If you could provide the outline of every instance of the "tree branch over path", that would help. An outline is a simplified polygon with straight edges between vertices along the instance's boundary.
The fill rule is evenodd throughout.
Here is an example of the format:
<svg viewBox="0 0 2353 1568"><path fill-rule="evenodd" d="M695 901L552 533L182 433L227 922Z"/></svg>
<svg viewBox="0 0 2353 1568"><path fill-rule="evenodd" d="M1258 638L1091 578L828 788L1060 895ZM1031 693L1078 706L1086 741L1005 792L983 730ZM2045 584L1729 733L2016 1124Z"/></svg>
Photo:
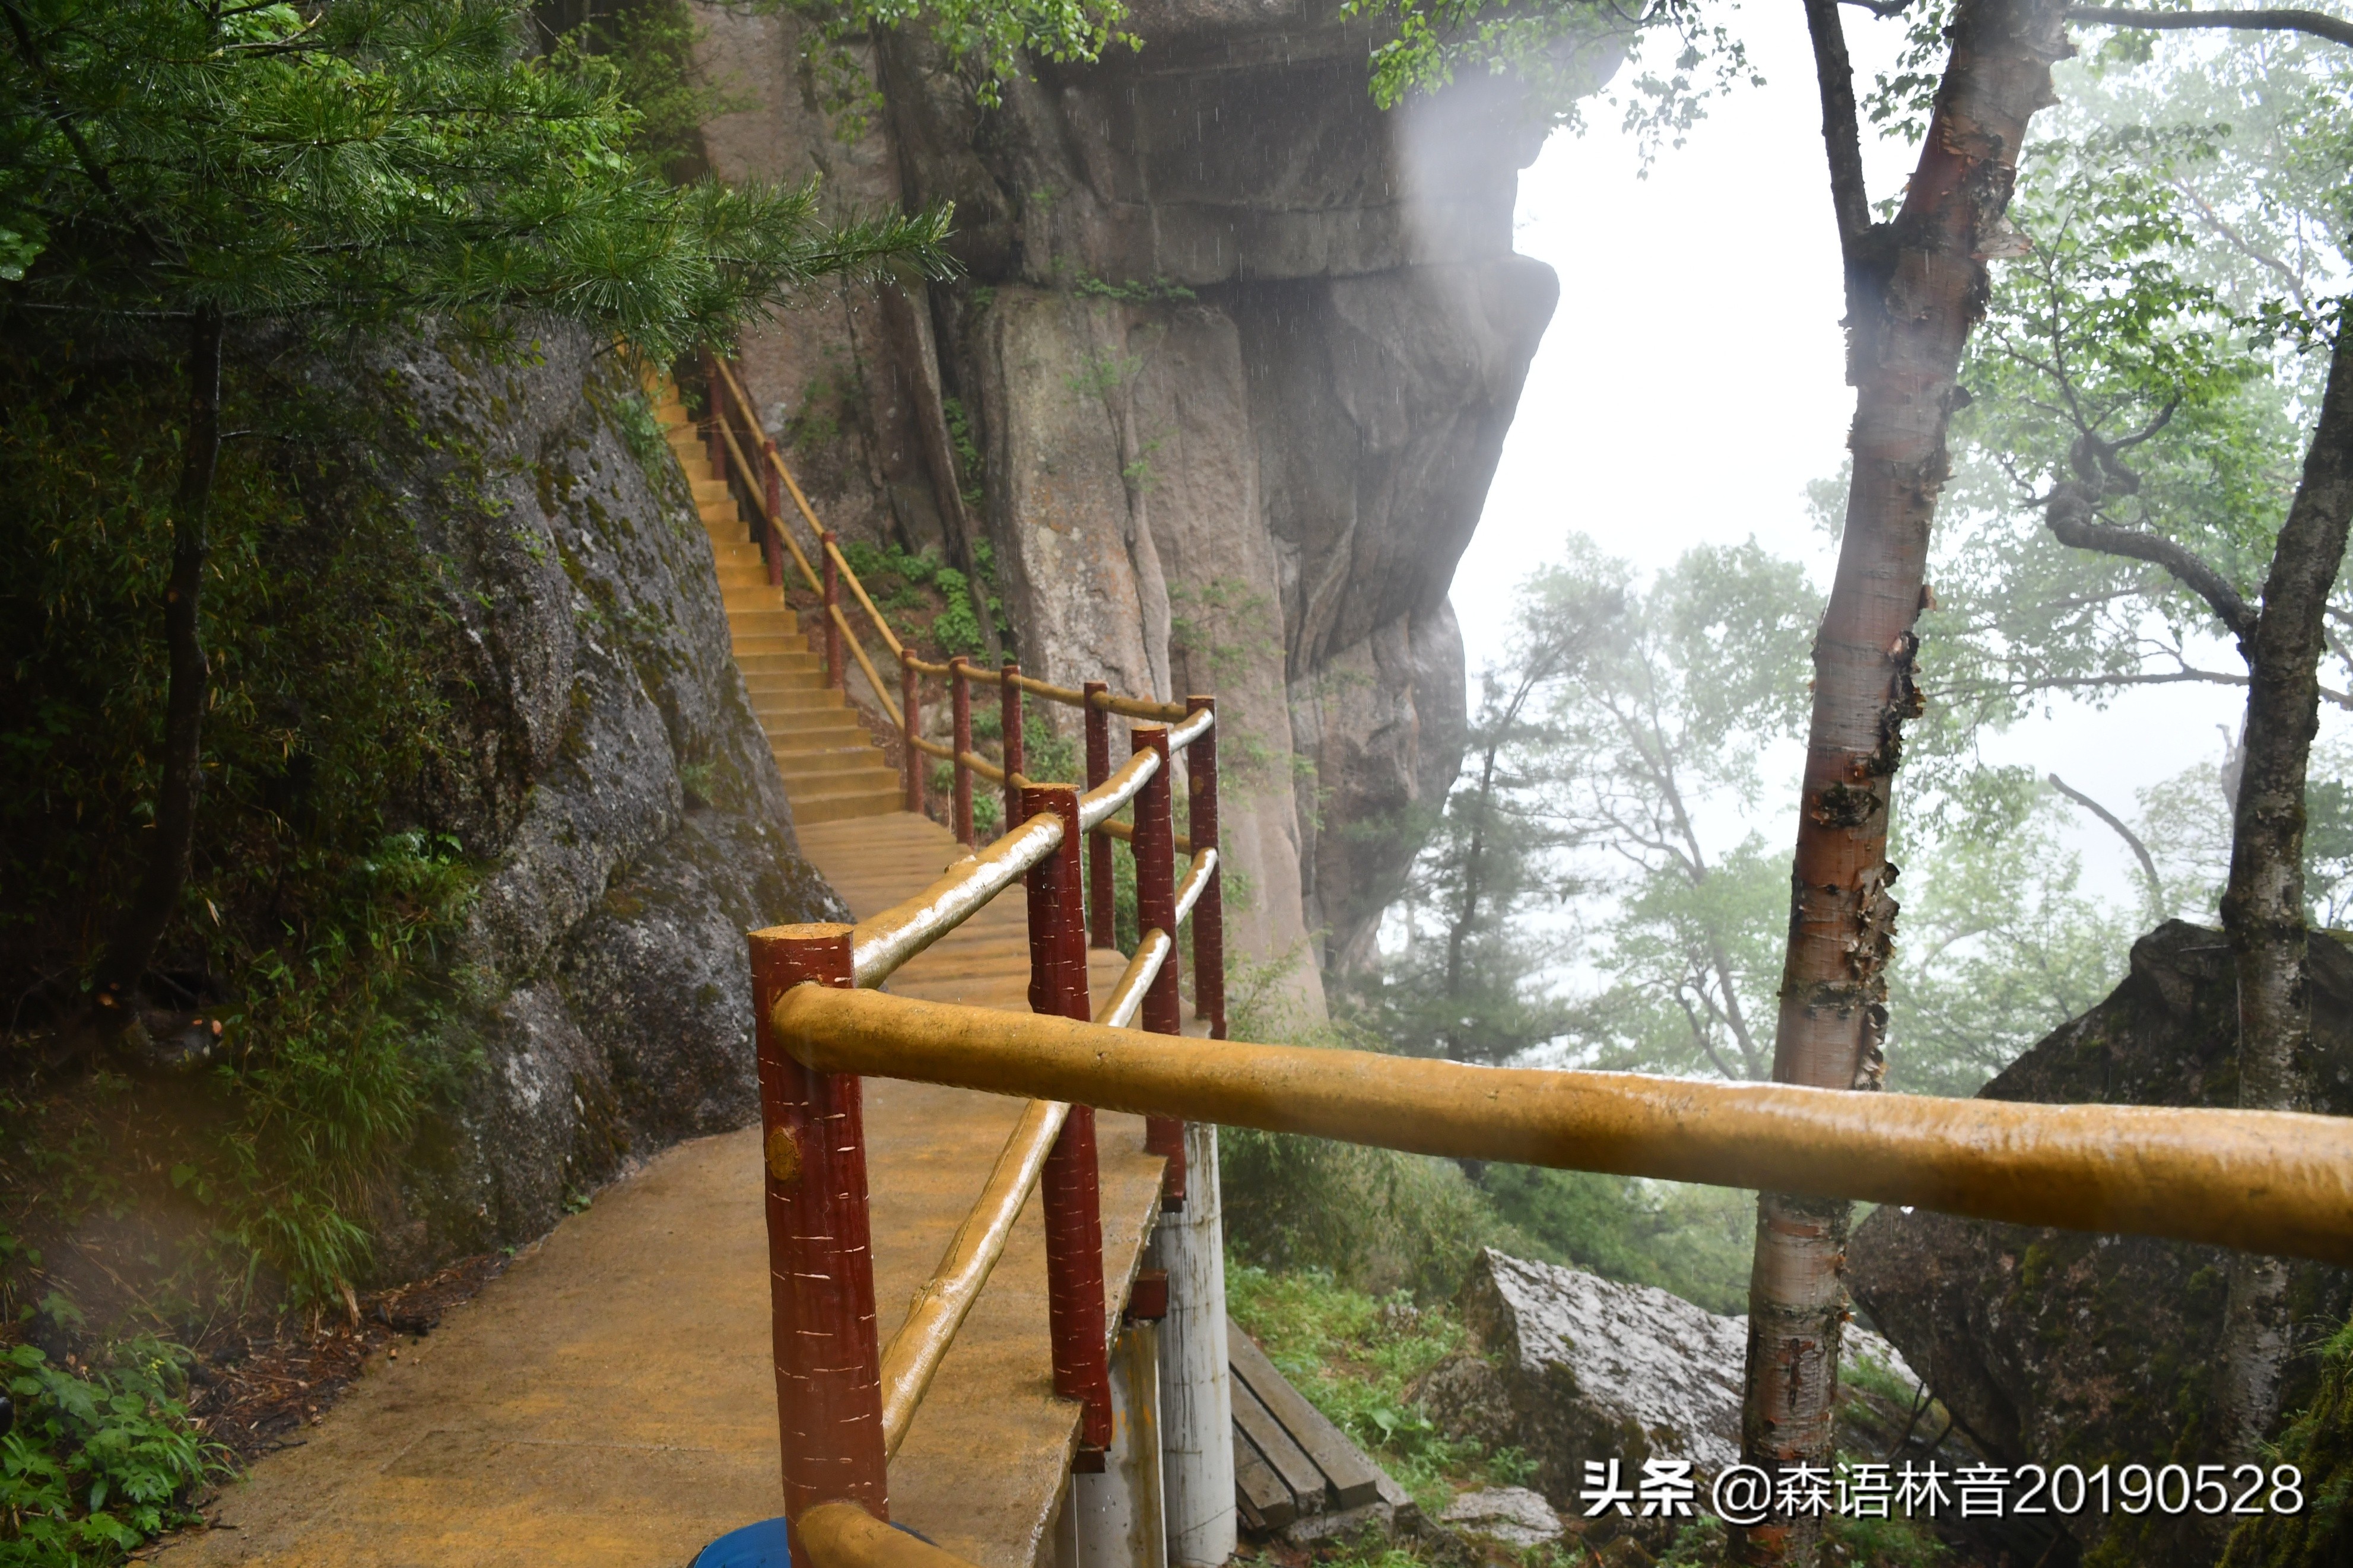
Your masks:
<svg viewBox="0 0 2353 1568"><path fill-rule="evenodd" d="M2097 522L2093 504L2079 486L2065 483L2056 488L2045 505L2046 521L2053 536L2070 547L2145 562L2161 567L2206 602L2229 630L2244 644L2256 636L2258 614L2218 570L2182 545L2155 533Z"/></svg>
<svg viewBox="0 0 2353 1568"><path fill-rule="evenodd" d="M2154 671L2079 676L2045 676L2001 681L1961 681L1925 689L1932 700L1957 702L1973 696L1994 692L2022 698L2048 692L2075 692L2173 684L2210 684L2246 688L2252 681L2247 675L2187 666L2177 671ZM2353 694L2322 685L2318 689L2319 697L2336 706L2353 712Z"/></svg>
<svg viewBox="0 0 2353 1568"><path fill-rule="evenodd" d="M2319 12L2302 9L2260 9L2242 11L2160 11L2072 5L2065 14L2068 21L2109 26L2168 30L2218 29L2299 32L2343 45L2353 46L2353 23Z"/></svg>
<svg viewBox="0 0 2353 1568"><path fill-rule="evenodd" d="M1836 0L1805 0L1823 110L1823 135L1830 169L1834 216L1842 254L1851 271L1861 259L1872 226L1861 151L1859 123L1852 70Z"/></svg>
<svg viewBox="0 0 2353 1568"><path fill-rule="evenodd" d="M2162 919L2165 905L2163 884L2153 858L2145 842L2122 820L2091 796L2070 786L2054 771L2047 774L2047 782L2056 792L2087 810L2115 831L2125 842L2138 861L2149 890L2153 918Z"/></svg>

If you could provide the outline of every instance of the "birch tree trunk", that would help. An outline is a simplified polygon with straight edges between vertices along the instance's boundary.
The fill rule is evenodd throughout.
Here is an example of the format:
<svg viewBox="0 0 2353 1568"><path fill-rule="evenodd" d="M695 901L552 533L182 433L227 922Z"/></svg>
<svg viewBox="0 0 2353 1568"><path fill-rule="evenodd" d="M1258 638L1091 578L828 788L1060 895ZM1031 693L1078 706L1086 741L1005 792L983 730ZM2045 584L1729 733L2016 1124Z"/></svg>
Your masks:
<svg viewBox="0 0 2353 1568"><path fill-rule="evenodd" d="M2240 1096L2243 1109L2308 1110L2310 1011L2304 854L2307 763L2317 723L2318 663L2325 650L2323 616L2346 550L2353 504L2353 335L2340 321L2324 400L2297 492L2278 538L2248 653L2251 674L2229 879L2221 909L2238 976ZM2216 1397L2217 1459L2256 1459L2275 1416L2280 1375L2290 1351L2286 1264L2279 1258L2233 1253Z"/></svg>
<svg viewBox="0 0 2353 1568"><path fill-rule="evenodd" d="M1913 675L1931 521L1948 468L1946 438L1951 413L1966 400L1957 378L1966 338L1985 309L1988 257L2007 249L2005 213L2029 117L2053 101L2049 68L2068 54L2061 0L1960 0L1949 32L1953 46L1916 169L1893 224L1868 225L1851 78L1834 0L1806 0L1824 104L1824 130L1847 277L1850 383L1859 395L1850 441L1853 472L1836 577L1814 651L1814 703L1794 861L1792 906L1775 1055L1776 1080L1826 1089L1876 1090L1883 1076L1886 977L1896 910L1886 848L1890 782L1900 760L1902 725L1921 710ZM1848 1204L1762 1193L1753 1268L1744 1423L1744 1458L1768 1470L1831 1464ZM1757 1565L1810 1560L1820 1521L1778 1514L1736 1535L1736 1560Z"/></svg>

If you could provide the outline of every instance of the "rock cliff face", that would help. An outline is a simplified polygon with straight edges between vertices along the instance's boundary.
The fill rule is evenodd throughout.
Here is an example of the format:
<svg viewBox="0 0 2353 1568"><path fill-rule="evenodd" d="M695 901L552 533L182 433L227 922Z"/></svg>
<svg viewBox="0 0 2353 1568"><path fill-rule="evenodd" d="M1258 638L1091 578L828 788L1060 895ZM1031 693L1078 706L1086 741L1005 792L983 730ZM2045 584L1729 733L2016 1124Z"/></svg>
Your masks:
<svg viewBox="0 0 2353 1568"><path fill-rule="evenodd" d="M765 923L847 917L795 846L785 793L733 662L707 537L657 436L640 430L634 451L617 382L576 333L545 337L535 363L471 368L427 347L381 368L417 421L414 447L382 456L381 469L441 569L448 628L468 670L450 756L416 811L488 869L452 963L456 999L442 1026L470 1060L408 1154L381 1224L380 1268L397 1279L452 1255L538 1237L625 1159L684 1136L739 1126L757 1113L744 931Z"/></svg>
<svg viewBox="0 0 2353 1568"><path fill-rule="evenodd" d="M987 112L915 42L891 37L862 57L883 105L854 141L836 137L790 18L704 9L703 70L751 105L704 128L709 162L723 176L797 180L820 171L834 202L872 207L953 201L965 279L948 288L845 292L829 308L793 313L741 350L754 401L838 531L967 559L989 545L1026 668L1060 682L1100 676L1139 694L1214 690L1221 700L1227 852L1250 887L1234 940L1253 956L1312 950L1325 973L1368 954L1377 915L1460 763L1464 716L1463 648L1447 593L1557 289L1550 269L1511 251L1514 180L1543 133L1509 90L1482 81L1385 115L1366 93L1368 34L1307 0L1148 0L1132 17L1145 47L1087 68L1042 68Z"/></svg>
<svg viewBox="0 0 2353 1568"><path fill-rule="evenodd" d="M1882 1207L1854 1232L1848 1282L1858 1299L1989 1457L2010 1465L2238 1463L2262 1456L2216 1453L2205 1425L2227 1291L2223 1249L2185 1243L2017 1226ZM2037 1044L1982 1091L1986 1098L2029 1101L2222 1106L2236 1104L2235 983L2222 933L2177 921L2163 925L2134 946L2128 975L2103 1003ZM2211 1518L2089 1511L2067 1522L2094 1563L2203 1565L2215 1560L2221 1529ZM2312 941L2315 1110L2353 1115L2353 952L2318 934ZM2291 1357L2282 1405L2291 1411L2308 1401L2318 1366L2310 1351L2353 1307L2353 1273L2316 1264L2293 1265L2291 1300L2299 1354Z"/></svg>

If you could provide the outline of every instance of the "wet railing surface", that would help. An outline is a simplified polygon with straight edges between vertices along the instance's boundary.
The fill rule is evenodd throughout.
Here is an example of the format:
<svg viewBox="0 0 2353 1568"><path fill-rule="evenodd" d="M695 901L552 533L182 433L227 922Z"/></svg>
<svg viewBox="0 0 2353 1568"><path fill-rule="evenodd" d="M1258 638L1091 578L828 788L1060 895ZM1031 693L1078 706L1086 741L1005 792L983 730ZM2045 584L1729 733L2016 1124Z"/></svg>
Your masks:
<svg viewBox="0 0 2353 1568"><path fill-rule="evenodd" d="M853 657L902 738L907 809L925 809L924 757L953 764L950 818L966 854L921 893L855 926L777 927L751 935L764 1127L784 1495L796 1550L821 1568L962 1568L961 1560L878 1523L888 1519L887 1465L1033 1193L1044 1207L1054 1389L1080 1408L1077 1470L1097 1463L1113 1433L1092 1121L1095 1106L1145 1114L1147 1149L1167 1158L1163 1204L1180 1205L1186 1190L1184 1120L1308 1134L1407 1151L1923 1206L2012 1223L2167 1237L2353 1266L2353 1122L2294 1113L1964 1100L1523 1069L1225 1040L1214 701L1199 695L1178 704L1037 680L1009 662L994 670L916 658L893 633L755 422L731 370L711 362L714 421L754 499L776 583L787 558L825 606L828 670L841 684ZM887 1347L876 1334L859 1085L864 1074L1030 1097L968 1215ZM1027 902L1030 1016L872 994L899 968L1018 882ZM1024 697L1082 710L1087 743L1084 789L1023 773ZM1140 936L1124 973L1098 1006L1088 994L1087 935L1112 945L1114 838L1133 852ZM844 584L902 672L893 703L840 602ZM994 763L972 747L973 687L997 689L1002 747ZM974 778L1002 788L1008 833L975 845ZM945 684L950 741L921 731L923 680ZM1184 1037L1177 957L1191 937L1197 1038ZM814 565L786 528L786 492L819 546ZM1110 767L1111 716L1134 720L1127 761ZM1187 833L1174 832L1173 770L1187 764Z"/></svg>

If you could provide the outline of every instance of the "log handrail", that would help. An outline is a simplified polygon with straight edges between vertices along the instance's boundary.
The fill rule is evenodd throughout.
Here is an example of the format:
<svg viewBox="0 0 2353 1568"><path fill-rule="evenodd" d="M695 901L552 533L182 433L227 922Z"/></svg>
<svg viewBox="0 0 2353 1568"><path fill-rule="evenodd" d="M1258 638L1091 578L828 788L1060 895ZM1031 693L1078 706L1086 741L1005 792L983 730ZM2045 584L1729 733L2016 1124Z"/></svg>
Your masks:
<svg viewBox="0 0 2353 1568"><path fill-rule="evenodd" d="M878 987L905 963L950 932L1060 846L1065 832L1059 818L1043 815L1032 817L975 855L950 864L942 877L916 895L852 927L853 975L859 986Z"/></svg>
<svg viewBox="0 0 2353 1568"><path fill-rule="evenodd" d="M770 505L765 488L754 492L754 502L767 533L789 552L810 589L819 591L818 574ZM713 387L712 420L736 463L735 471L748 476L754 467L746 458ZM707 360L725 379L726 384L745 424L747 439L759 429L749 403L723 359L713 353ZM761 438L761 448L772 462L776 461L772 442Z"/></svg>
<svg viewBox="0 0 2353 1568"><path fill-rule="evenodd" d="M1001 1255L1016 1222L1042 1174L1048 1152L1064 1123L1070 1102L1032 1100L1016 1123L972 1207L950 1242L935 1269L912 1300L906 1320L880 1357L885 1458L895 1455L940 1363ZM1134 959L1094 1018L1108 1028L1133 1025L1149 986L1176 948L1171 937L1157 929L1145 932Z"/></svg>
<svg viewBox="0 0 2353 1568"><path fill-rule="evenodd" d="M906 809L926 812L924 770L935 756L955 767L958 839L971 844L970 785L976 775L1003 787L1009 832L953 862L921 893L858 924L782 927L751 933L754 994L769 1000L804 980L871 992L1017 882L1027 889L1033 1009L1060 1018L1172 1035L1184 1027L1175 971L1179 932L1193 930L1197 1026L1224 1036L1219 856L1215 848L1215 705L1204 696L1176 704L1115 694L1102 681L1074 690L1019 671L923 661L899 638L760 424L736 371L709 355L707 440L732 489L747 496L773 585L782 586L785 555L820 601L827 683L846 689L845 666L854 660L899 735ZM1092 1106L1043 1098L1026 1105L972 1207L887 1347L875 1343L859 1076L807 1068L782 1050L765 1005L755 1005L754 1053L760 1082L786 1522L796 1555L841 1565L960 1568L957 1561L887 1527L887 1468L1027 1203L1036 1197L1045 1210L1052 1387L1078 1405L1076 1468L1100 1468L1115 1434ZM1128 965L1100 1007L1090 1008L1083 864L1096 876L1098 942L1111 942L1110 844L1120 839L1134 850L1142 931ZM1087 715L1087 789L1039 782L1025 773L1024 697L1076 708ZM1183 1209L1188 1157L1182 1121L1147 1116L1144 1151L1162 1161L1161 1207ZM997 687L1002 759L993 763L972 749L970 684ZM840 599L842 582L900 667L896 703ZM944 745L922 732L922 679L947 680L955 740ZM1185 754L1191 837L1173 833L1173 758ZM1109 717L1138 721L1123 766L1108 766ZM818 543L807 552L786 521L785 494Z"/></svg>
<svg viewBox="0 0 2353 1568"><path fill-rule="evenodd" d="M743 383L724 356L707 354L712 421L739 474L748 477L754 468L743 442L754 443L762 463L783 489L816 540L824 571L811 562L771 500L771 489L747 484L766 535L787 551L807 588L820 596L828 635L828 679L848 692L835 653L837 643L845 647L869 682L877 704L902 740L904 791L911 803L923 798L918 752L953 763L960 799L972 772L1003 784L1005 770L981 763L977 756L932 741L908 721L908 711L917 704L913 681L897 702L830 588L838 576L906 675L949 680L957 673L954 661L939 663L919 658L893 631L833 535L825 529L774 441L764 434ZM1023 674L1010 666L1000 671L966 666L962 674L966 680L1017 689L1061 705L1172 725L1170 750L1182 750L1199 736L1212 721L1206 710L1098 689L1073 689ZM1113 822L1100 828L1113 838L1126 838L1123 826ZM733 426L738 419L744 428L741 442Z"/></svg>
<svg viewBox="0 0 2353 1568"><path fill-rule="evenodd" d="M829 538L825 542L825 551L834 561L845 580L895 658L902 661L908 657L907 650L892 632L863 586L862 582L841 552L837 542Z"/></svg>
<svg viewBox="0 0 2353 1568"><path fill-rule="evenodd" d="M1027 1105L995 1163L978 1197L955 1234L936 1268L912 1299L906 1318L880 1357L884 1454L894 1458L941 1363L1002 1254L1019 1214L1035 1190L1052 1144L1064 1126L1069 1102L1034 1100Z"/></svg>
<svg viewBox="0 0 2353 1568"><path fill-rule="evenodd" d="M971 780L1003 786L1008 832L953 861L923 892L853 927L781 928L752 936L780 1391L786 1389L797 1313L835 1336L779 1405L794 1551L818 1568L970 1568L881 1522L888 1457L898 1451L946 1353L1033 1196L1046 1214L1053 1388L1076 1408L1074 1442L1099 1463L1113 1434L1093 1138L1097 1107L1143 1114L1145 1152L1164 1158L1163 1207L1186 1203L1186 1121L1314 1136L1419 1153L1911 1205L2000 1222L2158 1237L2353 1267L2353 1120L2286 1112L1869 1096L1776 1084L1729 1084L1621 1074L1482 1068L1439 1060L1226 1040L1215 702L1200 695L1178 704L1054 684L1019 670L923 660L898 637L756 421L733 370L713 358L713 424L738 476L753 469L723 399L741 416L774 482L757 504L761 522L788 551L902 735L908 808L924 810L923 770L935 757L955 769L958 842L972 845ZM1027 1102L973 1205L887 1348L874 1345L858 1083L871 1075L1021 1096ZM880 992L892 974L1018 882L1028 898L1030 1016L915 1000ZM1034 780L1025 771L1025 696L1086 714L1086 789ZM1099 1006L1090 1006L1086 942L1109 942L1110 842L1134 848L1140 938L1123 974ZM835 592L841 579L900 666L902 701L894 704ZM997 688L1001 761L972 749L970 686ZM920 732L921 680L948 681L954 738L944 744ZM1190 932L1196 1035L1187 1036L1172 966ZM776 485L787 491L818 543L821 575L785 525ZM1110 714L1139 721L1122 766L1109 765ZM1187 836L1174 832L1175 758L1185 755ZM797 1189L804 1157L823 1163L822 1184Z"/></svg>
<svg viewBox="0 0 2353 1568"><path fill-rule="evenodd" d="M1219 859L1213 848L1194 856L1178 884L1172 864L1166 729L1138 730L1130 760L1083 795L1064 785L1039 785L1014 774L1021 797L1041 808L994 844L950 864L924 891L851 928L790 928L754 935L754 950L814 942L836 956L808 972L830 976L827 984L871 990L1019 879L1029 883L1035 1005L1064 1005L1074 943L1082 963L1084 932L1077 919L1075 861L1067 853L1087 831L1133 802L1140 814L1134 839L1164 894L1166 923L1145 929L1124 972L1092 1018L1103 1028L1177 1029L1170 963L1178 952L1176 939L1216 879ZM1092 1107L1078 1123L1071 1101L1040 1097L1026 1106L976 1200L892 1339L874 1362L881 1463L897 1452L946 1352L999 1258L1021 1209L1067 1152L1063 1141L1075 1129L1087 1133L1086 1169L1092 1171ZM1156 1116L1147 1121L1146 1149L1166 1158L1163 1205L1183 1202L1182 1123ZM1099 1276L1065 1279L1050 1293L1057 1302L1101 1297ZM853 1084L858 1077L803 1063L812 1085ZM1109 1433L1108 1414L1090 1402L1086 1430ZM776 1019L763 1020L760 1039L780 1041ZM1048 1191L1049 1212L1071 1201L1066 1190ZM1050 1247L1050 1285L1058 1256Z"/></svg>
<svg viewBox="0 0 2353 1568"><path fill-rule="evenodd" d="M1103 1107L1339 1140L1416 1152L1913 1205L2007 1223L2166 1237L2353 1266L2353 1120L2295 1112L1872 1096L1774 1084L1726 1084L1625 1074L1473 1067L1436 1059L1240 1042L1176 1041L1053 1017L1000 1014L892 996L801 985L781 995L769 1018L786 1049L814 1070L901 1078L1001 1093L1065 1097Z"/></svg>
<svg viewBox="0 0 2353 1568"><path fill-rule="evenodd" d="M810 1506L793 1523L793 1531L800 1538L795 1544L793 1560L797 1563L805 1553L815 1568L974 1568L973 1564L913 1533L881 1521L856 1501L831 1501Z"/></svg>

